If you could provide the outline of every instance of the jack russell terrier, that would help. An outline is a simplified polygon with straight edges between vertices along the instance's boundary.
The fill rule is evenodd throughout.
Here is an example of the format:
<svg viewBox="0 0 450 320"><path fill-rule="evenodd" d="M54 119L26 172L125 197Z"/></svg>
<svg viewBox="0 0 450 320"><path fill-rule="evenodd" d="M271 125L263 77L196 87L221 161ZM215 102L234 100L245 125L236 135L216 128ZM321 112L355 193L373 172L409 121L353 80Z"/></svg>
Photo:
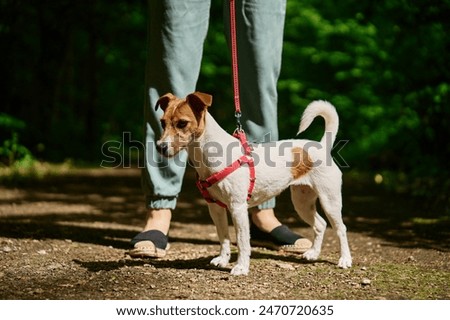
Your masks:
<svg viewBox="0 0 450 320"><path fill-rule="evenodd" d="M315 101L308 105L302 117L298 134L307 129L315 117L322 116L325 120L325 133L320 142L305 140L285 140L271 143L254 145L251 149L242 145L236 137L229 134L221 128L207 110L212 105L212 96L199 92L195 92L182 99L169 93L161 97L155 105L165 111L160 121L164 132L157 144L158 152L167 157L172 157L182 150L187 150L190 162L195 166L199 179L202 193L208 201L209 212L216 227L221 247L219 255L210 261L212 265L223 267L228 265L230 258L230 241L226 209L229 210L235 227L238 252L237 264L231 270L231 275L246 275L249 271L251 253L248 208L256 206L274 197L290 186L292 203L300 217L313 228L315 234L312 247L302 255L306 260L315 260L319 257L327 222L316 212L316 203L317 197L332 226L336 230L340 243L340 258L338 264L340 268L351 268L352 261L344 224L341 215L342 201L341 194L342 174L338 167L331 159L330 150L338 130L338 116L336 110L330 103L323 101ZM212 176L213 183L204 184Z"/></svg>

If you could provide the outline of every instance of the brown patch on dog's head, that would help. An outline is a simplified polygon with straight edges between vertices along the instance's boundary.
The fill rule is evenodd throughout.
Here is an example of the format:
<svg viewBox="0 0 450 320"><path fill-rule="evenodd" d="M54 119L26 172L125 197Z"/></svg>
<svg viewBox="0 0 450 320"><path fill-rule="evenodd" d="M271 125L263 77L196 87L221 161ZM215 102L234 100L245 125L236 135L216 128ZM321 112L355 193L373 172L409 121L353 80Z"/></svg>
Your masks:
<svg viewBox="0 0 450 320"><path fill-rule="evenodd" d="M186 97L187 102L191 108L197 120L197 124L196 137L200 136L203 133L205 124L205 115L208 107L212 106L212 96L204 93L198 92L194 92Z"/></svg>
<svg viewBox="0 0 450 320"><path fill-rule="evenodd" d="M188 95L185 99L181 99L169 93L161 97L157 103L156 108L161 107L164 113L161 119L161 125L164 131L161 138L157 143L159 151L164 155L170 157L175 155L189 144L194 138L198 137L203 133L205 126L205 117L207 108L212 105L212 96L200 92L196 92Z"/></svg>
<svg viewBox="0 0 450 320"><path fill-rule="evenodd" d="M157 108L159 107L164 111L165 111L171 101L177 99L172 93L167 93L159 98L155 106L155 110L159 109Z"/></svg>
<svg viewBox="0 0 450 320"><path fill-rule="evenodd" d="M294 179L297 179L306 174L312 169L313 165L313 163L309 157L308 153L303 149L299 147L295 147L293 148L292 149L293 159L292 163L291 172Z"/></svg>
<svg viewBox="0 0 450 320"><path fill-rule="evenodd" d="M196 112L202 112L212 105L212 96L208 94L200 92L195 92L191 94L189 94L186 98L186 100L190 105Z"/></svg>

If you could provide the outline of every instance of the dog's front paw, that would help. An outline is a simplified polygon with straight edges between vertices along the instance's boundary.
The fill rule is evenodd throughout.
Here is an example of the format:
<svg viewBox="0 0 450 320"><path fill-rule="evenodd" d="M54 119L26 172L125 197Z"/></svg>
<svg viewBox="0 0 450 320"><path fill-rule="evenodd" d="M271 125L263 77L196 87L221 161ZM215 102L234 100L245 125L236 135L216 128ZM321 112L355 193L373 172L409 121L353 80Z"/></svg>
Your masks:
<svg viewBox="0 0 450 320"><path fill-rule="evenodd" d="M339 259L338 266L339 268L346 269L351 267L352 265L352 261L351 257L342 257Z"/></svg>
<svg viewBox="0 0 450 320"><path fill-rule="evenodd" d="M230 256L224 256L220 255L214 258L210 261L210 264L218 267L222 267L223 268L227 266L229 262Z"/></svg>
<svg viewBox="0 0 450 320"><path fill-rule="evenodd" d="M247 266L245 266L238 264L236 266L232 268L231 273L231 275L238 276L243 275L247 275L249 272L249 267Z"/></svg>
<svg viewBox="0 0 450 320"><path fill-rule="evenodd" d="M312 248L308 250L303 254L303 258L309 261L313 261L317 260L321 252L316 250Z"/></svg>

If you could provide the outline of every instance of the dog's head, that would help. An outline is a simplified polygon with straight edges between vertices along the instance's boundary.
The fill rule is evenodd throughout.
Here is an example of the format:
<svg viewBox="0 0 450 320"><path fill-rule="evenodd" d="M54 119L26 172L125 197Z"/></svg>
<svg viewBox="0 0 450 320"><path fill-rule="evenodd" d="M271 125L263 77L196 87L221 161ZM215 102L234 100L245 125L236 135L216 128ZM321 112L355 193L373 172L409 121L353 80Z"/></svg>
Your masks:
<svg viewBox="0 0 450 320"><path fill-rule="evenodd" d="M158 99L155 109L159 107L165 112L160 120L163 131L161 138L157 142L157 148L160 153L167 157L173 157L181 150L187 147L190 142L196 138L202 135L205 127L205 117L207 108L212 105L212 96L201 92L195 92L182 99L177 97L170 93L166 94Z"/></svg>

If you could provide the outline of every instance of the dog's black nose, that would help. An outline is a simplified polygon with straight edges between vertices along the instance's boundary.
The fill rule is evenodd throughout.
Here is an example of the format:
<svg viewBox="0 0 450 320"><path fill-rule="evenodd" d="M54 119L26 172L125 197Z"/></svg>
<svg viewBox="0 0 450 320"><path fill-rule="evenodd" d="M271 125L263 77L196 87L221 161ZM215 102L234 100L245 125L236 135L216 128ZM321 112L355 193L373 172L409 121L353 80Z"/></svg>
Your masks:
<svg viewBox="0 0 450 320"><path fill-rule="evenodd" d="M168 153L169 147L169 143L167 142L160 142L157 144L157 148L158 152L162 154L163 155L167 155Z"/></svg>

